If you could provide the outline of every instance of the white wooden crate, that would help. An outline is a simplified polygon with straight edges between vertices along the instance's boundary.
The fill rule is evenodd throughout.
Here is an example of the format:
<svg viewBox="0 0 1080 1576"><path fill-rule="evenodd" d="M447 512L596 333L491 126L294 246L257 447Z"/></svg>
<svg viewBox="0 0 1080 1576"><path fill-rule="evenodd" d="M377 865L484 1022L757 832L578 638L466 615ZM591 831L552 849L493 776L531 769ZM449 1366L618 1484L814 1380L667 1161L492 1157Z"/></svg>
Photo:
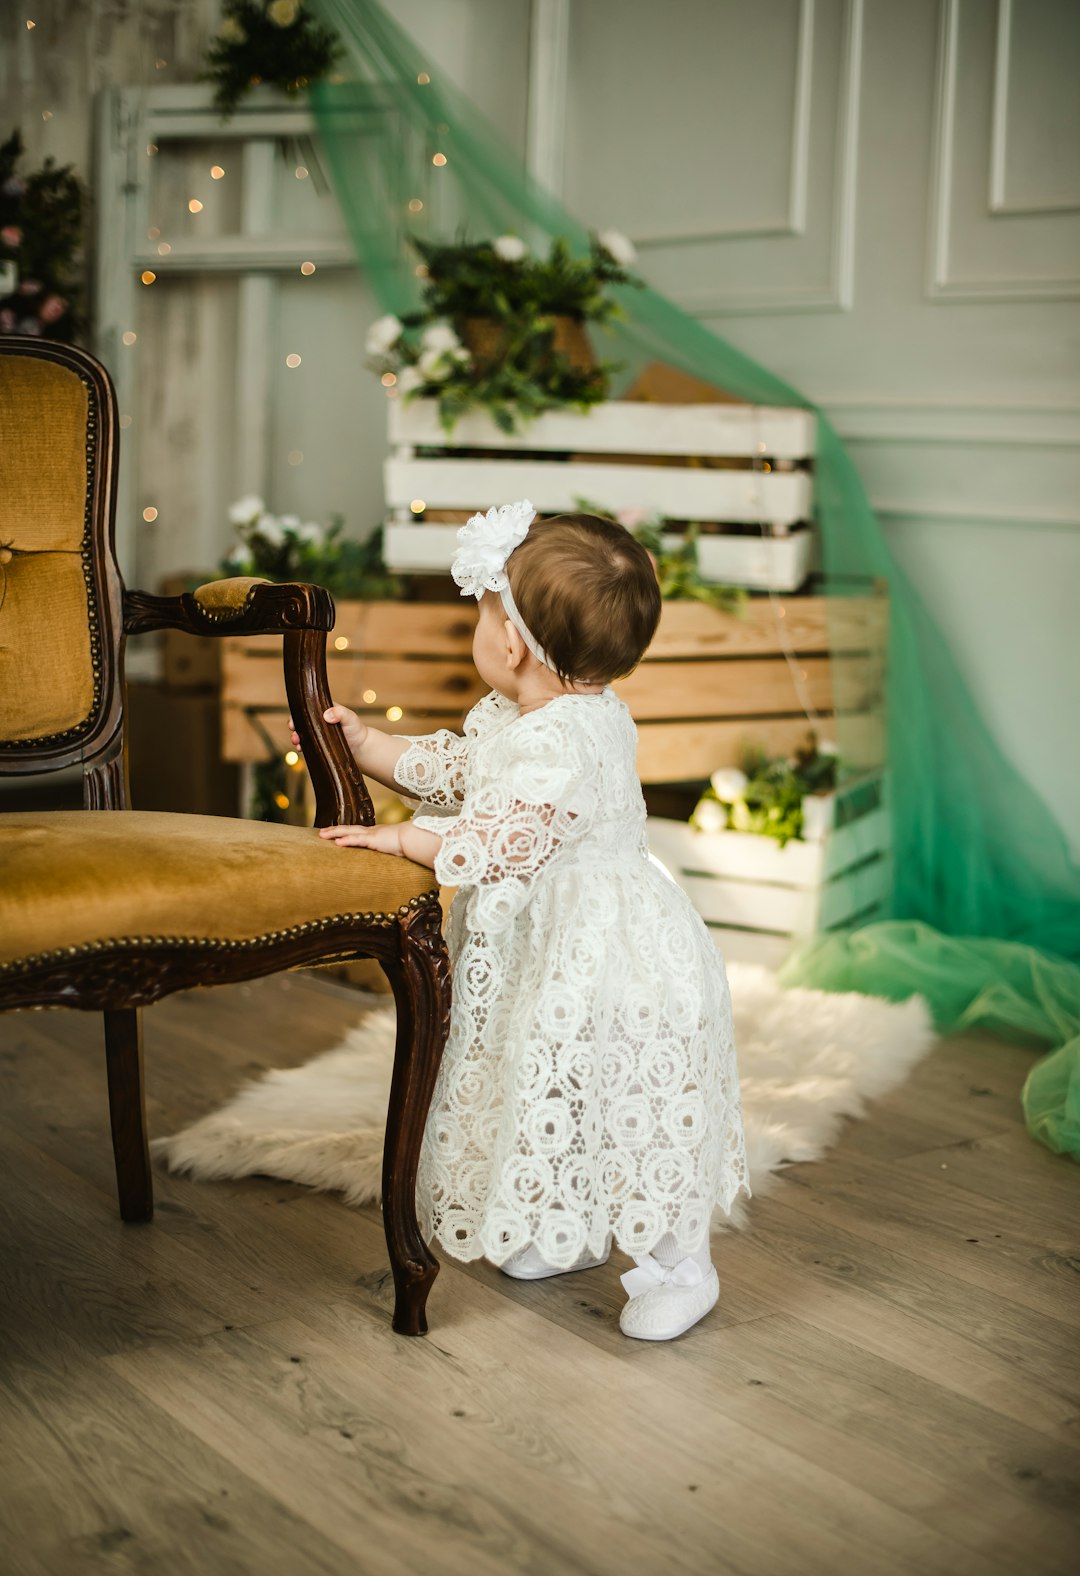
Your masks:
<svg viewBox="0 0 1080 1576"><path fill-rule="evenodd" d="M884 778L878 773L845 785L821 804L815 840L793 841L782 848L773 838L731 831L701 833L683 822L649 818L649 849L689 896L726 954L738 961L758 961L777 967L795 946L812 935L870 919L881 909L891 886L890 830Z"/></svg>
<svg viewBox="0 0 1080 1576"><path fill-rule="evenodd" d="M556 412L537 419L523 434L506 435L485 416L474 414L458 423L450 440L439 426L434 401L390 404L390 436L394 449L384 468L388 516L385 535L386 562L397 572L446 572L456 543L456 526L416 520L413 504L422 503L429 514L486 508L493 502L528 497L541 513L569 512L583 497L613 511L639 508L675 520L691 520L702 524L758 526L751 534L704 530L699 541L699 563L707 578L757 589L795 591L811 568L814 535L807 527L813 505L812 476L795 465L813 456L814 418L803 410L731 405L662 405L611 401L583 414ZM620 456L646 456L653 462L636 464ZM687 460L721 462L720 466L686 464ZM417 449L441 451L417 456ZM721 463L741 459L741 467Z"/></svg>

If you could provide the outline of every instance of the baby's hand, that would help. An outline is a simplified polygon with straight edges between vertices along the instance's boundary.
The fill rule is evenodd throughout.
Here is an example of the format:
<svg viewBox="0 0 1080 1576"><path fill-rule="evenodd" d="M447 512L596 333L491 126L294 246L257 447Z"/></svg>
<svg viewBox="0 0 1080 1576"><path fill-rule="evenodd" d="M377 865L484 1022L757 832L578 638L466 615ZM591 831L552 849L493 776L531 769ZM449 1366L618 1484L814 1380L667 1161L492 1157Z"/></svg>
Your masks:
<svg viewBox="0 0 1080 1576"><path fill-rule="evenodd" d="M401 842L402 824L388 824L367 827L352 825L325 827L320 829L320 837L343 847L359 847L402 857L403 853Z"/></svg>
<svg viewBox="0 0 1080 1576"><path fill-rule="evenodd" d="M324 721L340 725L347 743L355 756L365 742L369 731L367 725L361 721L355 713L344 706L332 705L323 713ZM294 748L300 748L300 740L291 715L288 720L291 740Z"/></svg>

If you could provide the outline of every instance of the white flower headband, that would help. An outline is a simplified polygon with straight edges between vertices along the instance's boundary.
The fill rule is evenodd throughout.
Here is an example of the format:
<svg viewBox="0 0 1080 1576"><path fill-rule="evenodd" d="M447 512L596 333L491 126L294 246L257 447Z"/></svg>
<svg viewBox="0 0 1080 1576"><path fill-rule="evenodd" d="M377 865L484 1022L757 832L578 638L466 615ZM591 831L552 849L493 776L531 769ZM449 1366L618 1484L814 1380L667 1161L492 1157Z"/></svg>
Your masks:
<svg viewBox="0 0 1080 1576"><path fill-rule="evenodd" d="M513 599L505 566L510 555L525 538L537 513L527 499L489 509L486 514L476 513L458 532L459 547L452 560L451 573L463 596L475 595L478 600L486 590L496 592L500 597L507 616L517 629L527 647L542 665L552 666L541 647L528 630Z"/></svg>

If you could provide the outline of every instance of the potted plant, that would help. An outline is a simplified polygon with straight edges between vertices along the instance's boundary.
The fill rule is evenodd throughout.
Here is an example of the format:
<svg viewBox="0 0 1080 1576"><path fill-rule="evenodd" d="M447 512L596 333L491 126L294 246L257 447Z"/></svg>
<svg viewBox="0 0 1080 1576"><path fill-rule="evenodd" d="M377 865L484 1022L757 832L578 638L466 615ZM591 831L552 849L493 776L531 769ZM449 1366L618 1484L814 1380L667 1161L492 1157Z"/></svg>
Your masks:
<svg viewBox="0 0 1080 1576"><path fill-rule="evenodd" d="M565 238L555 238L546 257L533 256L519 236L506 235L476 243L436 244L414 238L424 281L422 308L400 318L388 314L372 325L367 342L368 362L398 397L437 399L441 424L448 433L469 409L486 409L501 430L509 433L544 411L569 408L583 410L607 398L615 364L597 363L585 325L611 321L620 311L608 287L638 283L627 270L636 256L630 242L613 230L592 237L587 256L574 256Z"/></svg>

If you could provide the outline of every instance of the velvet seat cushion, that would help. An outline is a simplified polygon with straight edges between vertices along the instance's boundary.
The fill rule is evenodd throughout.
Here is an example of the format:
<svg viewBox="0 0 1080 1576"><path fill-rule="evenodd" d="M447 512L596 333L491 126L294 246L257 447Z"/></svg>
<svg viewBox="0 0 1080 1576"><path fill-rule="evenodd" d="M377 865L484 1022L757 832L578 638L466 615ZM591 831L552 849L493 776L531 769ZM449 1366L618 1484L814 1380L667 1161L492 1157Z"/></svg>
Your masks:
<svg viewBox="0 0 1080 1576"><path fill-rule="evenodd" d="M217 817L131 811L72 811L0 814L0 968L37 954L105 942L147 938L250 940L313 921L356 913L396 914L418 896L438 889L432 871L403 859L366 850L338 848L310 829Z"/></svg>

